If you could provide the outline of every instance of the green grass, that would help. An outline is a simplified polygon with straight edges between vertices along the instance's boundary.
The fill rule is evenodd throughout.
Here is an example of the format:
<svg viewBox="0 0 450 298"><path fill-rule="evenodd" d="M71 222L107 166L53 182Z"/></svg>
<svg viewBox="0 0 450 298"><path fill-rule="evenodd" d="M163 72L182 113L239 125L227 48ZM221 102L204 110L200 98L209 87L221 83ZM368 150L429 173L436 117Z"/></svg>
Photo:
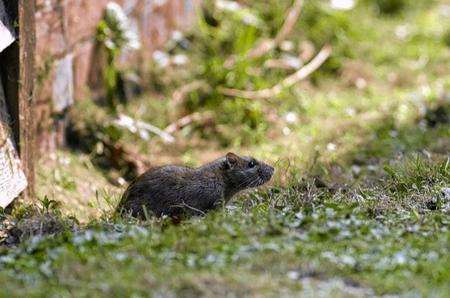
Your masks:
<svg viewBox="0 0 450 298"><path fill-rule="evenodd" d="M352 187L322 187L309 177L283 188L276 187L242 196L226 209L176 225L165 219L138 223L125 220L104 218L75 229L64 229L54 236L33 236L13 250L4 249L0 254L2 293L17 296L71 295L84 296L101 295L128 296L132 294L144 296L153 294L189 296L206 295L277 295L282 289L287 294L301 293L303 284L308 278L318 282L338 277L346 286L379 294L412 293L427 296L445 297L449 290L450 266L449 250L450 244L450 202L440 193L450 182L450 160L433 161L414 156L397 164L385 165L376 183L360 183ZM38 211L46 215L56 211ZM350 289L343 288L343 295Z"/></svg>
<svg viewBox="0 0 450 298"><path fill-rule="evenodd" d="M331 42L334 50L332 59L306 81L267 101L226 98L216 92L219 85L248 89L270 87L291 72L283 70L272 71L262 68L265 59L278 58L283 54L279 49L256 61L240 61L235 68L224 70L223 63L231 54L243 55L256 40L274 35L283 20L283 14L290 1L243 1L255 15L263 20L261 27L242 26L239 18L228 18L214 12L224 28L215 28L201 22L201 29L190 36L193 47L187 50L171 49L188 56L190 62L187 66L156 69L150 84L159 92L147 94L117 107L117 111L163 128L181 116L194 110L211 112L218 117L212 126L190 125L175 134L176 142L168 145L152 135L148 141L113 124L114 117L104 108L87 101L77 103L73 118L83 138L82 150L60 151L53 158L41 162L38 173L38 202L31 206L18 206L11 215L0 214L0 296L31 297L54 296L180 296L184 297L213 296L286 296L343 297L397 294L402 296L447 297L450 290L450 199L441 192L450 187L450 136L448 19L444 17L446 1L378 1L358 1L357 7L347 12L330 10L326 1L308 1L292 39L295 45L307 38L318 48L325 42ZM179 163L196 166L230 151L252 155L275 165L276 175L268 187L238 196L231 205L210 214L175 225L168 219L155 219L143 222L112 217L113 210L124 186L118 187L119 177L132 171L120 164L108 171L108 142L129 146L153 165ZM198 79L206 81L210 88L188 94L186 102L174 107L169 100L177 87ZM367 83L358 89L358 79ZM218 38L210 42L210 34L216 34Z"/></svg>

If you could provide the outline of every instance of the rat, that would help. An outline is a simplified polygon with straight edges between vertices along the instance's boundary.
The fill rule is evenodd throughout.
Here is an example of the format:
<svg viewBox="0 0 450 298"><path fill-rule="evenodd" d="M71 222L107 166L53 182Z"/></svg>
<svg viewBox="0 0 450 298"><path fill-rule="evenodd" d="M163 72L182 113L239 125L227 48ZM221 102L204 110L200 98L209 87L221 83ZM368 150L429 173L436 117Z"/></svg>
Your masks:
<svg viewBox="0 0 450 298"><path fill-rule="evenodd" d="M217 159L198 168L170 165L154 168L147 171L130 184L124 193L117 208L117 212L122 215L127 214L139 218L144 219L151 215L159 217L166 215L173 218L196 215L203 215L210 211L227 204L234 195L243 190L260 186L269 181L274 173L273 167L252 157L240 156L230 152L224 157Z"/></svg>

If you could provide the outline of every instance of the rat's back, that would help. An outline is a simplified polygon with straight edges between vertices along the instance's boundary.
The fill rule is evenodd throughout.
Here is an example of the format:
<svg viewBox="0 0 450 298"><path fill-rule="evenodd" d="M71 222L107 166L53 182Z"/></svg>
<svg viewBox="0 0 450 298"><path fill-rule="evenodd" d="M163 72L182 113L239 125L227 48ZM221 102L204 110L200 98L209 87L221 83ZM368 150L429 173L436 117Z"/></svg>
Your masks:
<svg viewBox="0 0 450 298"><path fill-rule="evenodd" d="M164 215L177 216L182 213L199 214L206 210L214 208L214 203L218 196L223 196L222 191L223 187L218 184L217 178L210 175L202 175L195 169L179 166L169 165L149 170L132 182L124 194L119 205L118 210L121 214L126 213L136 217L143 218L152 214L158 216Z"/></svg>
<svg viewBox="0 0 450 298"><path fill-rule="evenodd" d="M269 181L274 171L272 167L251 157L240 157L233 153L229 153L225 156L196 169L171 165L149 170L134 181L125 192L118 207L118 212L122 214L129 214L136 217L144 218L152 214L157 216L166 215L174 217L181 215L199 215L216 208L227 202L238 192L245 189L259 186Z"/></svg>

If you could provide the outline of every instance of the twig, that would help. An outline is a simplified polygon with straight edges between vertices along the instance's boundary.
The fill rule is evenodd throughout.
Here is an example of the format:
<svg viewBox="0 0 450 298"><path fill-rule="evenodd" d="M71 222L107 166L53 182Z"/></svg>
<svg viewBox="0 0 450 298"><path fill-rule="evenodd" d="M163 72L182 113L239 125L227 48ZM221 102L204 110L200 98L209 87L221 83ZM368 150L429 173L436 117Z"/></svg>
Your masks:
<svg viewBox="0 0 450 298"><path fill-rule="evenodd" d="M288 12L286 20L274 39L264 39L255 47L249 51L245 58L250 59L258 58L262 56L276 47L283 41L285 40L290 33L294 27L300 15L302 4L302 0L295 0L294 4L291 7ZM231 69L236 62L237 58L235 55L228 57L223 66L228 69Z"/></svg>
<svg viewBox="0 0 450 298"><path fill-rule="evenodd" d="M292 62L286 59L268 59L264 64L265 67L270 68L277 69L292 70L297 70L303 66L303 62L299 59L295 61Z"/></svg>
<svg viewBox="0 0 450 298"><path fill-rule="evenodd" d="M250 51L247 56L249 58L257 58L262 56L266 53L278 46L280 43L286 39L293 29L300 15L302 4L302 0L295 0L294 4L291 7L288 12L286 20L282 27L273 40L266 40L262 41L259 45Z"/></svg>
<svg viewBox="0 0 450 298"><path fill-rule="evenodd" d="M286 39L294 27L300 15L302 5L302 1L300 0L296 0L293 5L290 9L286 20L281 29L277 35L274 40L276 45L277 45Z"/></svg>
<svg viewBox="0 0 450 298"><path fill-rule="evenodd" d="M196 113L190 114L179 119L165 128L164 132L171 134L181 129L194 122L204 122L208 121L213 118L210 114L206 113L194 112Z"/></svg>
<svg viewBox="0 0 450 298"><path fill-rule="evenodd" d="M204 80L197 80L192 82L191 82L174 91L172 97L172 103L173 105L177 105L184 101L186 95L196 90L201 89L206 86L207 86Z"/></svg>
<svg viewBox="0 0 450 298"><path fill-rule="evenodd" d="M332 49L330 45L325 45L317 55L307 64L291 75L287 77L279 83L274 86L270 88L254 91L241 90L237 89L225 88L219 88L219 92L225 95L235 97L240 97L250 99L267 99L275 96L282 92L283 90L292 86L302 80L306 78L312 73L316 70L327 60L331 53Z"/></svg>
<svg viewBox="0 0 450 298"><path fill-rule="evenodd" d="M187 208L192 210L198 213L199 213L204 216L205 215L207 214L201 210L187 204L184 201L180 204L171 205L170 207Z"/></svg>
<svg viewBox="0 0 450 298"><path fill-rule="evenodd" d="M115 121L116 124L120 126L128 128L130 131L134 132L138 130L143 129L150 132L155 134L161 137L165 142L169 143L173 143L176 139L169 133L160 129L157 127L145 122L138 120L136 120L128 116L121 114L120 116L119 114L119 119Z"/></svg>

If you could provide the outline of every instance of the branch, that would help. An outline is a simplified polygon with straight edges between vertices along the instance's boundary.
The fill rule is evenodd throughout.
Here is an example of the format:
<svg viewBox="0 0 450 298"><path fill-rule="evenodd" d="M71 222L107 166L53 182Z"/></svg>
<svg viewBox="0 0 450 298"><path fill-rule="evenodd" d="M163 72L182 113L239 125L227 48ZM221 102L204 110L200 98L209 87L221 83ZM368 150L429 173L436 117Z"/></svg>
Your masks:
<svg viewBox="0 0 450 298"><path fill-rule="evenodd" d="M300 69L303 65L302 60L298 58L293 58L297 60L292 60L284 58L280 59L270 59L265 62L264 65L267 68L279 69L290 70L296 70Z"/></svg>
<svg viewBox="0 0 450 298"><path fill-rule="evenodd" d="M187 208L196 212L202 215L203 216L207 214L201 210L187 204L184 201L180 204L175 204L170 206L170 207Z"/></svg>
<svg viewBox="0 0 450 298"><path fill-rule="evenodd" d="M282 92L281 91L294 85L300 81L306 78L320 67L328 58L332 54L332 49L330 45L325 45L317 55L306 65L271 88L264 89L255 91L249 91L236 89L224 88L219 88L219 92L227 96L238 97L250 99L267 99L275 96Z"/></svg>
<svg viewBox="0 0 450 298"><path fill-rule="evenodd" d="M211 114L207 113L204 113L196 112L192 114L190 114L179 119L165 128L164 132L171 134L175 132L180 130L190 124L194 122L207 122L212 120L213 118Z"/></svg>
<svg viewBox="0 0 450 298"><path fill-rule="evenodd" d="M247 58L257 58L262 56L279 45L283 41L284 41L291 32L300 16L302 4L302 0L295 0L295 1L291 8L289 9L286 20L280 30L276 36L273 40L265 40L261 42L258 46L253 49L248 53Z"/></svg>
<svg viewBox="0 0 450 298"><path fill-rule="evenodd" d="M115 122L117 125L128 128L130 131L135 132L142 129L155 134L162 138L164 142L168 143L172 143L176 140L175 139L171 134L162 130L157 127L145 122L138 120L136 120L128 116L121 114L117 120Z"/></svg>
<svg viewBox="0 0 450 298"><path fill-rule="evenodd" d="M295 1L291 8L289 9L286 20L282 27L274 39L265 39L260 42L256 47L250 50L246 56L247 59L251 59L258 58L262 56L276 47L283 41L285 40L290 33L294 27L300 15L302 4L302 0L295 0ZM236 62L237 56L231 56L225 61L224 66L225 68L230 69Z"/></svg>
<svg viewBox="0 0 450 298"><path fill-rule="evenodd" d="M202 89L207 87L207 85L205 81L201 80L197 80L192 82L191 82L174 91L172 97L173 101L172 102L173 105L177 105L184 101L185 97L190 93L199 89Z"/></svg>

